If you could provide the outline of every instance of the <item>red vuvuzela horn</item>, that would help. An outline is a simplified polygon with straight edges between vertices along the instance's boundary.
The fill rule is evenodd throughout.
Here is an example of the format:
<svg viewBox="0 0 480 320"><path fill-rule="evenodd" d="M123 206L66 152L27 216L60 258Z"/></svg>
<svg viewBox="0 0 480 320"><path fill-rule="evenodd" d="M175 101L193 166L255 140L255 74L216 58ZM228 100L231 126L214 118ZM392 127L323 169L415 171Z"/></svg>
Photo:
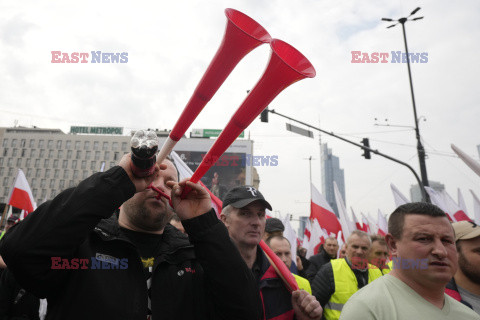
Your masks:
<svg viewBox="0 0 480 320"><path fill-rule="evenodd" d="M227 17L227 24L223 40L216 54L194 92L164 144L157 157L157 162L163 161L183 135L204 107L213 96L240 60L253 49L260 45L271 41L271 37L267 31L258 23L246 15L234 9L226 9L225 13Z"/></svg>
<svg viewBox="0 0 480 320"><path fill-rule="evenodd" d="M261 78L232 117L227 125L208 152L197 169L194 173L190 180L195 183L200 179L227 149L239 135L281 91L295 82L305 78L313 78L315 75L315 70L313 66L306 57L290 45L278 39L273 39L270 44L272 50L270 60L266 69ZM187 187L184 191L184 195L189 191Z"/></svg>

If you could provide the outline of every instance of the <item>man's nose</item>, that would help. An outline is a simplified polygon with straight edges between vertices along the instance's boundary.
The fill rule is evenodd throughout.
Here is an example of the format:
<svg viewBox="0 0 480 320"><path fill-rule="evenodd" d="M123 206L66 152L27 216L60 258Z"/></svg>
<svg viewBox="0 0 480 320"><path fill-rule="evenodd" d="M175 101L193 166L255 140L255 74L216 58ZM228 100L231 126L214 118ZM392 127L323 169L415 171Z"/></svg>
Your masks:
<svg viewBox="0 0 480 320"><path fill-rule="evenodd" d="M433 246L432 254L440 258L445 258L447 255L447 251L444 244L443 243L440 239L435 239L433 243L434 248Z"/></svg>

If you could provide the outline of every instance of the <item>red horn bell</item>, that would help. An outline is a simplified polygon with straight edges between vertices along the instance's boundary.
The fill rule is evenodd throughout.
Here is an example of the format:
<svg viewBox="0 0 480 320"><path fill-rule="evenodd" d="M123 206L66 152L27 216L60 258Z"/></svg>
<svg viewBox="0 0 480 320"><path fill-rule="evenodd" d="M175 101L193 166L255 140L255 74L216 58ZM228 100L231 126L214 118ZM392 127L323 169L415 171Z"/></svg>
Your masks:
<svg viewBox="0 0 480 320"><path fill-rule="evenodd" d="M270 44L272 50L270 60L264 73L253 89L252 89L208 152L189 181L196 183L219 158L240 134L263 110L279 93L290 85L304 78L313 78L316 74L313 66L306 57L290 45L278 39L273 39ZM184 194L189 191L185 189Z"/></svg>
<svg viewBox="0 0 480 320"><path fill-rule="evenodd" d="M260 45L271 41L271 36L260 24L241 12L233 9L226 9L225 12L227 19L227 23L225 33L221 44L217 52L179 118L164 144L156 160L160 162L172 151L174 146L181 138L192 123L204 107L213 96L240 60L253 49Z"/></svg>

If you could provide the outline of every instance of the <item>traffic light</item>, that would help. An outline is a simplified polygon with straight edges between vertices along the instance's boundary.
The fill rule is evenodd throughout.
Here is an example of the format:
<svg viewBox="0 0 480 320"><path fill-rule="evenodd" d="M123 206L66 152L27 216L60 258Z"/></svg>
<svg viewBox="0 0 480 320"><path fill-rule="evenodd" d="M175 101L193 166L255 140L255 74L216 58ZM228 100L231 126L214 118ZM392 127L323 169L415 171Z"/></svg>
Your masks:
<svg viewBox="0 0 480 320"><path fill-rule="evenodd" d="M268 107L262 111L260 117L261 122L267 122L268 124Z"/></svg>
<svg viewBox="0 0 480 320"><path fill-rule="evenodd" d="M364 152L362 156L363 156L367 159L371 159L371 155L370 150L364 149L363 148ZM363 138L362 141L363 146L367 148L370 148L369 141L369 139L367 138Z"/></svg>

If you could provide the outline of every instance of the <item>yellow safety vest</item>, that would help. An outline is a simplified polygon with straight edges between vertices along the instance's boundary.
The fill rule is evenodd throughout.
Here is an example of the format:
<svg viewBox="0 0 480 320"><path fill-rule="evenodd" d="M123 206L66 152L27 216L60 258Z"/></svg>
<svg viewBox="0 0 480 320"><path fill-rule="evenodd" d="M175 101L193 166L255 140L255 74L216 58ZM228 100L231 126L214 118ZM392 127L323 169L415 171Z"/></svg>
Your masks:
<svg viewBox="0 0 480 320"><path fill-rule="evenodd" d="M311 288L310 284L308 280L304 278L292 273L296 281L299 288L299 289L304 290L310 294L312 294Z"/></svg>
<svg viewBox="0 0 480 320"><path fill-rule="evenodd" d="M329 302L324 306L324 315L325 319L330 320L339 319L343 306L354 293L358 291L358 283L355 275L350 267L344 258L340 259L331 260L334 278L335 287L335 291L330 298ZM368 283L370 283L376 279L381 277L382 275L381 271L376 267L368 263Z"/></svg>
<svg viewBox="0 0 480 320"><path fill-rule="evenodd" d="M392 260L387 263L387 267L383 269L382 270L383 275L385 275L391 272L393 268L393 260Z"/></svg>

